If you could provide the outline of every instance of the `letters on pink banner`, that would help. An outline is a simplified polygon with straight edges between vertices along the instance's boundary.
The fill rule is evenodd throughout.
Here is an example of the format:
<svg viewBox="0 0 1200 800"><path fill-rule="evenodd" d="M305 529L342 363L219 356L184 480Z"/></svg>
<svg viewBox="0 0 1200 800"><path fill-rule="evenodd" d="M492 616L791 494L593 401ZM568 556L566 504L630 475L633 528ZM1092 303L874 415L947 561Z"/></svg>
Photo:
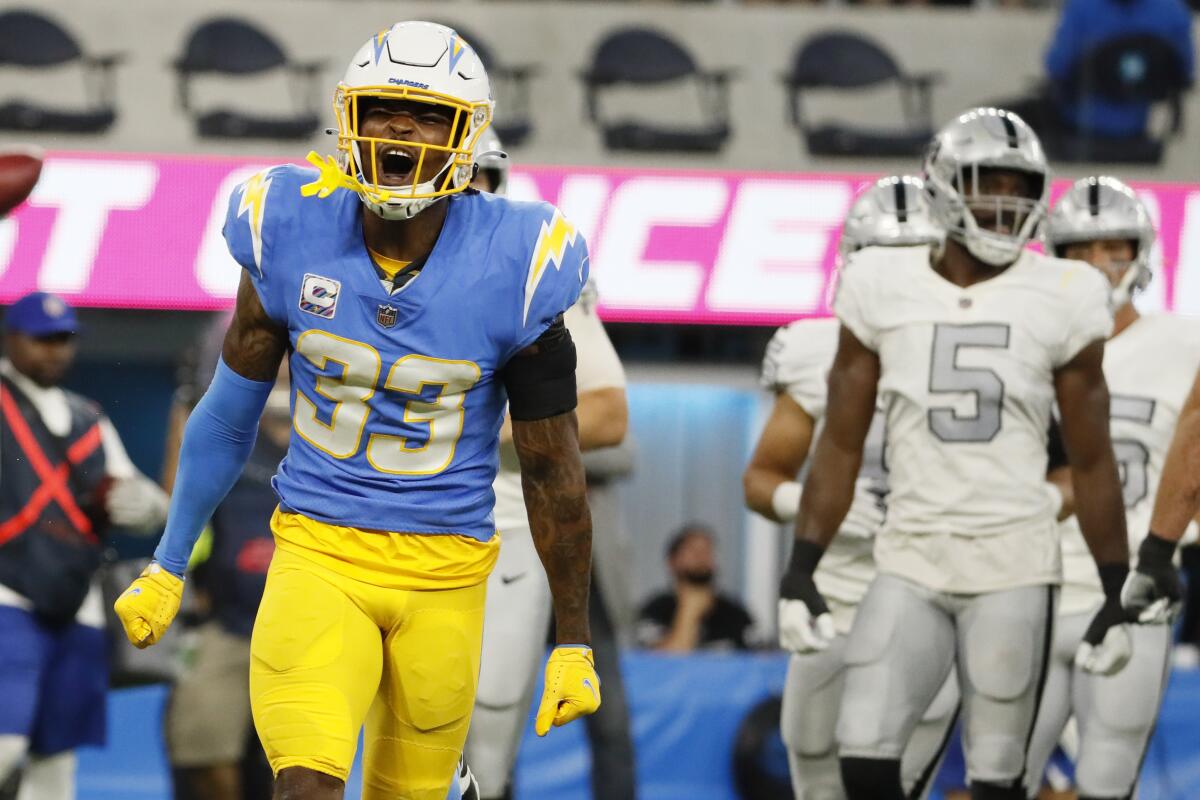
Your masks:
<svg viewBox="0 0 1200 800"><path fill-rule="evenodd" d="M518 199L541 199L557 204L579 227L589 242L604 318L612 321L774 325L804 316L827 315L841 219L853 198L874 176L858 174L789 174L529 167L514 171L509 194ZM213 310L230 306L240 271L226 251L220 231L230 190L269 163L230 158L59 153L48 155L41 180L27 204L0 224L0 303L8 303L35 289L52 291L83 307ZM1136 183L1159 227L1156 277L1140 305L1200 315L1200 185Z"/></svg>

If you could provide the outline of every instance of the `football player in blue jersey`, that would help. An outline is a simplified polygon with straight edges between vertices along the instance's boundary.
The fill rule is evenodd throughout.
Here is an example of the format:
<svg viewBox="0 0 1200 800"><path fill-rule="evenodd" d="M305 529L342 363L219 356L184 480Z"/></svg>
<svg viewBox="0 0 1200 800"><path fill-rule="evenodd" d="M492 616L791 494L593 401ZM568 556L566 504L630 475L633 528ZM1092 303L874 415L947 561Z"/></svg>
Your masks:
<svg viewBox="0 0 1200 800"><path fill-rule="evenodd" d="M256 426L280 361L290 356L293 433L273 484L281 503L271 522L277 546L252 637L250 691L255 725L276 774L275 797L301 800L341 799L360 730L365 724L364 799L444 800L465 740L477 681L486 583L500 547L492 515L499 431L508 404L532 533L552 590L558 632L537 717L538 734L594 711L600 702L587 621L591 526L577 438L574 346L562 320L588 277L584 240L556 209L545 204L516 202L469 190L480 136L490 123L493 106L487 75L476 53L452 29L424 22L403 22L378 33L357 52L336 92L338 157L309 156L317 171L284 165L258 174L233 193L224 232L231 252L245 272L214 380L186 425L169 521L154 562L116 602L129 641L142 648L159 640L177 611L186 561L202 525L237 476L253 444Z"/></svg>

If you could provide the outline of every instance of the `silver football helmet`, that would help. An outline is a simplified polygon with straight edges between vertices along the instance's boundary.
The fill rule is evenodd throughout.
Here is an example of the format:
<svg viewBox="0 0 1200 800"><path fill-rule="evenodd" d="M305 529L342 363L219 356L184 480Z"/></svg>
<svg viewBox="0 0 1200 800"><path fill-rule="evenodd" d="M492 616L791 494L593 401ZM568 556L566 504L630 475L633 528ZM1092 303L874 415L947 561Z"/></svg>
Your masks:
<svg viewBox="0 0 1200 800"><path fill-rule="evenodd" d="M499 137L492 127L488 127L483 133L477 149L476 164L480 173L490 173L493 180L493 186L492 193L502 196L506 194L510 165L510 161Z"/></svg>
<svg viewBox="0 0 1200 800"><path fill-rule="evenodd" d="M1113 308L1118 308L1130 300L1135 293L1146 288L1152 277L1150 259L1155 239L1155 231L1147 209L1131 188L1120 180L1109 176L1095 176L1079 180L1058 200L1048 218L1045 234L1046 247L1055 255L1061 255L1064 248L1073 243L1112 239L1128 240L1134 243L1134 259L1126 266L1109 299Z"/></svg>
<svg viewBox="0 0 1200 800"><path fill-rule="evenodd" d="M1007 266L1018 258L1026 245L1036 234L1046 212L1049 187L1049 166L1037 136L1025 122L1011 112L995 108L977 108L963 114L936 134L925 157L925 189L931 200L934 218L945 230L947 236L959 242L976 258L994 266ZM1028 197L987 194L979 192L980 171L987 168L1023 172L1030 176L1032 189ZM993 219L999 231L980 226L979 219Z"/></svg>
<svg viewBox="0 0 1200 800"><path fill-rule="evenodd" d="M940 245L945 234L933 218L922 180L912 176L888 176L878 180L855 199L845 219L838 247L839 255L843 261L852 253L866 247L877 246Z"/></svg>

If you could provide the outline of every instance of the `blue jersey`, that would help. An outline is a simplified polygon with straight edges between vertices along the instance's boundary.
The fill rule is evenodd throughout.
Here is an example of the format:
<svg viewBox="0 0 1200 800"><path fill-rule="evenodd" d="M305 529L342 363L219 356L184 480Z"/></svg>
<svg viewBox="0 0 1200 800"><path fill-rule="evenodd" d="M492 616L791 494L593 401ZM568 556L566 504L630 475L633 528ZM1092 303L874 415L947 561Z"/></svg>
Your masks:
<svg viewBox="0 0 1200 800"><path fill-rule="evenodd" d="M462 534L484 541L494 535L492 485L498 466L498 438L507 396L496 374L514 354L534 342L578 297L589 271L586 245L574 227L549 204L517 202L471 191L446 198L447 216L438 241L417 276L395 294L385 290L364 244L359 196L343 189L326 198L302 197L300 187L316 179L314 170L284 165L256 175L232 193L224 232L230 251L248 273L268 315L289 331L293 429L288 451L273 482L283 507L324 522L372 530L429 534Z"/></svg>

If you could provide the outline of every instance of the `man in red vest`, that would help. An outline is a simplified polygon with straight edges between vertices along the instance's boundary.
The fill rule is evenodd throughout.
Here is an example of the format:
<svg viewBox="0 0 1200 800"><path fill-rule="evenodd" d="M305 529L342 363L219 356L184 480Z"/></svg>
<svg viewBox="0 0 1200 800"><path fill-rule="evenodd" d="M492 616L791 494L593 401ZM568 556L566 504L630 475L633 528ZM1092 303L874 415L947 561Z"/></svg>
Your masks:
<svg viewBox="0 0 1200 800"><path fill-rule="evenodd" d="M74 360L79 325L74 310L55 295L37 292L19 300L6 311L0 376L0 583L0 785L29 758L17 800L72 800L74 796L74 747L103 744L108 680L103 604L92 580L102 558L103 537L110 526L145 533L158 532L166 518L166 494L133 466L113 426L96 403L59 386Z"/></svg>

